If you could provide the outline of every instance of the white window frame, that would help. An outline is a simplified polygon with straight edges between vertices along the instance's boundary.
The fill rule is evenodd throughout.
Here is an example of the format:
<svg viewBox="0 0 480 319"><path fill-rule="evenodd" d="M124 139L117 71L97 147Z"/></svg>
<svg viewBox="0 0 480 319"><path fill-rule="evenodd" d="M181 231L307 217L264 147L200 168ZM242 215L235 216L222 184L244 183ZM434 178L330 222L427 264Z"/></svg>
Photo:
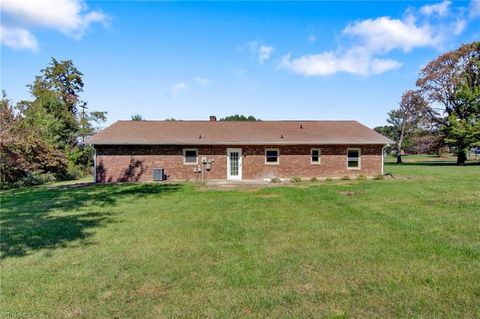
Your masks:
<svg viewBox="0 0 480 319"><path fill-rule="evenodd" d="M310 160L312 165L320 165L321 163L321 149L319 148L311 148L310 156ZM318 161L316 162L315 163L312 159L313 155L313 151L318 151Z"/></svg>
<svg viewBox="0 0 480 319"><path fill-rule="evenodd" d="M346 165L348 170L360 170L361 168L361 149L359 148L347 148L346 157ZM358 167L349 167L348 162L349 164L349 160L348 153L349 151L358 151Z"/></svg>
<svg viewBox="0 0 480 319"><path fill-rule="evenodd" d="M265 151L265 165L279 165L280 161L280 152L279 148L266 148ZM277 153L277 161L275 162L267 162L267 151L276 151Z"/></svg>
<svg viewBox="0 0 480 319"><path fill-rule="evenodd" d="M198 157L199 159L198 149L196 148L183 148L183 164L186 165L198 165ZM196 162L186 162L186 152L188 151L195 151L196 153Z"/></svg>

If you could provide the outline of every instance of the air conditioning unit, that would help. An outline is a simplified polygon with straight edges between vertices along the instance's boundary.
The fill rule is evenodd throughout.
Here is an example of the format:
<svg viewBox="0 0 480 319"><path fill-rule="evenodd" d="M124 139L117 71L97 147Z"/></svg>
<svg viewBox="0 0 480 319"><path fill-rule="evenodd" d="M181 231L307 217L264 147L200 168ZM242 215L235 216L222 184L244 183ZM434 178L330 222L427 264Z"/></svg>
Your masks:
<svg viewBox="0 0 480 319"><path fill-rule="evenodd" d="M160 168L154 168L153 171L153 181L163 181L167 179L165 173L164 174L164 169Z"/></svg>

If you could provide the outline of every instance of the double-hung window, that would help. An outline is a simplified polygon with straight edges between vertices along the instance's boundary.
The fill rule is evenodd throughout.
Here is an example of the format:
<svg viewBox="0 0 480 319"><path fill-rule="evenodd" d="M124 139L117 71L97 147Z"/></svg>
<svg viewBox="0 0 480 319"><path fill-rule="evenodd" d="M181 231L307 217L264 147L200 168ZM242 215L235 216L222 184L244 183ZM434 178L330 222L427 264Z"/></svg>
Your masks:
<svg viewBox="0 0 480 319"><path fill-rule="evenodd" d="M183 154L184 164L187 165L194 165L198 164L198 150L196 149L183 149Z"/></svg>
<svg viewBox="0 0 480 319"><path fill-rule="evenodd" d="M316 148L312 148L311 151L311 164L320 164L320 161L321 153L320 149Z"/></svg>
<svg viewBox="0 0 480 319"><path fill-rule="evenodd" d="M272 164L270 165L278 164L279 162L279 150L277 149L266 149L265 152L265 164Z"/></svg>
<svg viewBox="0 0 480 319"><path fill-rule="evenodd" d="M347 168L350 169L360 169L361 165L361 153L359 148L351 148L347 149Z"/></svg>

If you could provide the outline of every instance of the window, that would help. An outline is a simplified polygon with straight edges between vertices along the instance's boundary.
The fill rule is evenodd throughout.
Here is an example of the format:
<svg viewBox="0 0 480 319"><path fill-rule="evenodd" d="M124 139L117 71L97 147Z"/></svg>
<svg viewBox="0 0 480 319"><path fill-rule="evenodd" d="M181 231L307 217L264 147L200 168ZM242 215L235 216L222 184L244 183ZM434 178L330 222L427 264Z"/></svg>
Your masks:
<svg viewBox="0 0 480 319"><path fill-rule="evenodd" d="M277 149L266 149L265 152L265 163L268 164L278 164L279 162L279 150Z"/></svg>
<svg viewBox="0 0 480 319"><path fill-rule="evenodd" d="M196 149L183 149L184 164L187 165L194 165L198 164L198 150Z"/></svg>
<svg viewBox="0 0 480 319"><path fill-rule="evenodd" d="M311 164L320 164L320 159L321 153L320 149L313 148L312 150L311 148Z"/></svg>
<svg viewBox="0 0 480 319"><path fill-rule="evenodd" d="M360 159L360 149L347 149L347 168L350 169L360 169L360 164L361 166Z"/></svg>

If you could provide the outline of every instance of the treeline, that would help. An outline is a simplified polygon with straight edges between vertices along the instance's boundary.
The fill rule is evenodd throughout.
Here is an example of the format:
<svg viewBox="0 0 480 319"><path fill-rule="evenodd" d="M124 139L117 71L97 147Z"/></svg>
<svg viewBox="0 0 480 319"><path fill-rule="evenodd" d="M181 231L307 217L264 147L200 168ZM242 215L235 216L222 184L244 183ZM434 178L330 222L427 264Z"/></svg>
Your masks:
<svg viewBox="0 0 480 319"><path fill-rule="evenodd" d="M457 164L462 165L466 162L468 152L476 147L480 147L480 42L476 41L462 46L455 50L443 54L436 59L428 63L420 72L415 89L408 90L403 94L398 108L389 112L387 120L389 125L374 128L380 133L390 138L396 142L393 151L397 158L397 164L402 162L402 153L439 153L443 148L456 154L457 158Z"/></svg>
<svg viewBox="0 0 480 319"><path fill-rule="evenodd" d="M258 119L256 118L252 115L244 116L246 115L233 114L235 115L225 116L224 118L220 118L219 121L261 121L261 119Z"/></svg>
<svg viewBox="0 0 480 319"><path fill-rule="evenodd" d="M32 97L32 101L20 101L14 105L3 91L0 105L0 151L1 189L39 184L55 180L74 179L90 174L93 163L93 147L84 144L85 140L96 132L98 125L106 121L106 112L92 111L88 109L87 102L82 100L80 95L84 89L83 75L74 65L71 60L61 61L52 58L51 62L46 68L42 69L40 73L28 87Z"/></svg>
<svg viewBox="0 0 480 319"><path fill-rule="evenodd" d="M234 114L234 115L225 116L225 117L219 119L219 121L260 121L262 120L256 118L252 115L245 116L245 115ZM134 121L142 121L147 120L140 114L134 114L132 115L131 116L131 120ZM174 118L166 118L165 121L181 121L183 120L178 120Z"/></svg>

